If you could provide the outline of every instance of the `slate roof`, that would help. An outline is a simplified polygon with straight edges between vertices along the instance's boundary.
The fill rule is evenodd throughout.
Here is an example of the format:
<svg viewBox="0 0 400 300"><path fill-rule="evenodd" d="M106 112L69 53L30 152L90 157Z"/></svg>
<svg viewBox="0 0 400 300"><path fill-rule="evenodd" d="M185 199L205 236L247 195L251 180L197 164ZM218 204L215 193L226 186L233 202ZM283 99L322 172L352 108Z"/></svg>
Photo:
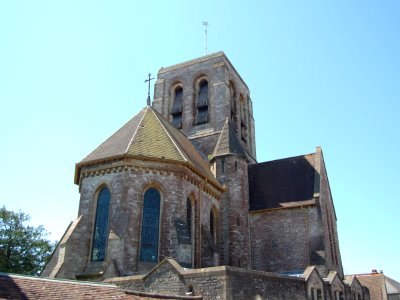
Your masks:
<svg viewBox="0 0 400 300"><path fill-rule="evenodd" d="M167 120L151 107L148 106L143 109L122 127L81 161L77 165L76 183L78 182L80 167L122 157L143 157L173 161L189 165L202 175L208 178L218 184L214 176L210 170L209 165L198 152L192 144L182 132L177 129Z"/></svg>
<svg viewBox="0 0 400 300"><path fill-rule="evenodd" d="M294 205L308 204L313 203L315 171L314 166L315 154L310 154L306 155L293 157L250 165L248 166L249 185L250 211L287 207L291 204Z"/></svg>
<svg viewBox="0 0 400 300"><path fill-rule="evenodd" d="M240 143L236 134L233 127L228 118L227 118L222 129L218 140L213 152L213 156L221 156L231 154L236 154L245 157L245 153L243 148Z"/></svg>
<svg viewBox="0 0 400 300"><path fill-rule="evenodd" d="M137 300L144 299L148 300L157 298L133 295L126 292L114 285L108 284L83 282L68 280L59 280L8 274L0 274L0 299L19 299L23 300L30 299L69 299L73 300L86 299L100 299Z"/></svg>

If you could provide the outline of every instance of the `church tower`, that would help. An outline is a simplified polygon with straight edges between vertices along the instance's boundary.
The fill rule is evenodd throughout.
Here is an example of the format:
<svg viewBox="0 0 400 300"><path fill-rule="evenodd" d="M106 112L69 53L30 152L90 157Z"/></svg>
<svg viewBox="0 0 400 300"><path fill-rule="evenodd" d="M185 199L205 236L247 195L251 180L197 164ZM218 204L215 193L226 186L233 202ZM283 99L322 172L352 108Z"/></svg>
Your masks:
<svg viewBox="0 0 400 300"><path fill-rule="evenodd" d="M252 103L248 87L223 52L219 52L165 68L159 69L154 91L153 107L176 127L181 130L204 155L208 156L212 154L216 145L227 118L230 119L230 124L238 138L248 160L252 163L256 161L255 134Z"/></svg>
<svg viewBox="0 0 400 300"><path fill-rule="evenodd" d="M160 69L155 86L153 107L186 135L200 153L210 162L212 170L220 183L225 185L227 189L222 198L219 222L220 234L220 264L242 267L250 267L250 240L248 221L249 202L247 169L248 165L256 162L255 133L252 104L248 87L223 52L218 52L197 59Z"/></svg>

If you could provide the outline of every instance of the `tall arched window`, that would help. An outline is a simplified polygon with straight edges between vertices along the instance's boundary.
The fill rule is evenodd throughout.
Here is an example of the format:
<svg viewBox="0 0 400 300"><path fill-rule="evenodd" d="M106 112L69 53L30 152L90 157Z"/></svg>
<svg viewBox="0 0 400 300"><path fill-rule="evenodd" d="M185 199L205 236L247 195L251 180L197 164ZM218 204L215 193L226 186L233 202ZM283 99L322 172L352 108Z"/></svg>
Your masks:
<svg viewBox="0 0 400 300"><path fill-rule="evenodd" d="M187 198L187 209L186 218L188 234L189 234L190 238L192 238L192 220L193 222L192 218L194 214L193 213L193 209L192 204L190 198Z"/></svg>
<svg viewBox="0 0 400 300"><path fill-rule="evenodd" d="M210 231L212 238L213 236L214 242L216 239L216 233L215 230L216 232L215 224L216 226L215 222L216 222L214 210L212 208L210 211Z"/></svg>
<svg viewBox="0 0 400 300"><path fill-rule="evenodd" d="M171 112L172 116L172 124L177 128L182 128L182 117L183 97L183 87L179 86L175 88L174 93L174 97L173 104Z"/></svg>
<svg viewBox="0 0 400 300"><path fill-rule="evenodd" d="M200 124L207 123L208 121L208 81L204 79L204 80L200 81L199 88L198 88L197 109L196 124Z"/></svg>
<svg viewBox="0 0 400 300"><path fill-rule="evenodd" d="M247 142L247 119L245 103L243 96L240 93L240 104L241 122L241 138L246 144Z"/></svg>
<svg viewBox="0 0 400 300"><path fill-rule="evenodd" d="M236 125L237 120L237 116L236 97L236 92L234 86L232 82L229 83L230 94L230 98L231 114L231 121L234 125L235 130L237 127L237 123Z"/></svg>
<svg viewBox="0 0 400 300"><path fill-rule="evenodd" d="M100 192L98 196L96 212L95 224L94 229L92 250L91 261L104 261L105 258L107 241L108 231L109 215L110 197L111 197L109 189L105 187Z"/></svg>
<svg viewBox="0 0 400 300"><path fill-rule="evenodd" d="M196 215L195 203L189 198L187 198L186 224L187 224L188 233L190 237L191 245L192 248L191 255L192 258L191 263L188 267L191 267L195 265L195 255L196 243L195 239L196 233L196 228L195 213Z"/></svg>
<svg viewBox="0 0 400 300"><path fill-rule="evenodd" d="M159 229L160 215L160 194L155 188L151 188L146 191L144 195L143 214L142 219L141 240L140 257L140 261L153 262L157 262L158 260Z"/></svg>

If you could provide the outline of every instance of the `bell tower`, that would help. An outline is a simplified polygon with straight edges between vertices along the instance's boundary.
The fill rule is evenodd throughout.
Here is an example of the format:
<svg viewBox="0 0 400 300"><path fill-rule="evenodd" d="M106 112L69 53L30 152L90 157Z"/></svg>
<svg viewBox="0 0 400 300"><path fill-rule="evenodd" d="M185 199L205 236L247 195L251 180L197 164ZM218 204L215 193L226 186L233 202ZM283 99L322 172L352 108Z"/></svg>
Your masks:
<svg viewBox="0 0 400 300"><path fill-rule="evenodd" d="M246 154L246 158L252 163L256 161L255 132L252 104L248 87L223 52L219 52L168 67L159 70L155 85L154 98L152 106L190 139L197 149L206 157L212 155L220 134L227 118L231 120L231 124Z"/></svg>
<svg viewBox="0 0 400 300"><path fill-rule="evenodd" d="M218 181L226 187L226 191L222 196L219 222L218 226L220 239L219 256L219 264L236 266L246 268L251 267L248 212L249 208L248 177L248 165L256 162L255 133L252 104L249 90L246 84L223 52L218 52L206 56L165 68L159 70L155 87L153 107L176 127L180 129L209 163L214 174Z"/></svg>

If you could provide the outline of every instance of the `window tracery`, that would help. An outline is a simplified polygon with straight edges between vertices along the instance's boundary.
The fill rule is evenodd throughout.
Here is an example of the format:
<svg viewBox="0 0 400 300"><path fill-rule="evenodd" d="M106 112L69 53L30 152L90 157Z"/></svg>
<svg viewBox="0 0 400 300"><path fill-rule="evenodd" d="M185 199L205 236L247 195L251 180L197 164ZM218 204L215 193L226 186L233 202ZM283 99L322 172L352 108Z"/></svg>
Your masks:
<svg viewBox="0 0 400 300"><path fill-rule="evenodd" d="M159 233L160 211L160 200L161 196L157 189L153 188L149 188L144 194L143 209L141 236L140 261L153 262L158 262Z"/></svg>
<svg viewBox="0 0 400 300"><path fill-rule="evenodd" d="M92 249L91 260L94 261L104 261L106 253L106 249L108 233L109 215L109 210L111 194L108 188L104 187L98 195L96 211L95 224L94 228Z"/></svg>

